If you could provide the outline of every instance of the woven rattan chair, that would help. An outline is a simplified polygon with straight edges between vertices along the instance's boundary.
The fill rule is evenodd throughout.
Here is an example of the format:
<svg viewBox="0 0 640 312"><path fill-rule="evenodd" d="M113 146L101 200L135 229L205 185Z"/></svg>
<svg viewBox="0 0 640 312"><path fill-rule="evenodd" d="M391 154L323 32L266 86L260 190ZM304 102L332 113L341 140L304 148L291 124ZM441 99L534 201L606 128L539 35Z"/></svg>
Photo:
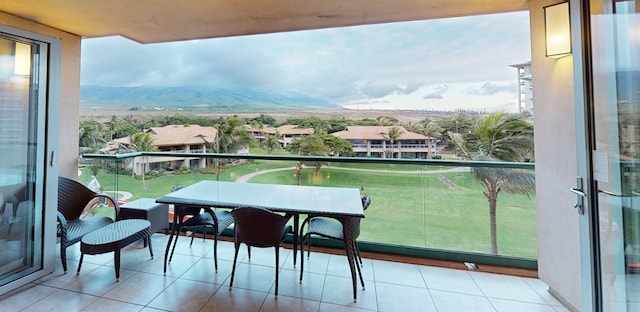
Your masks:
<svg viewBox="0 0 640 312"><path fill-rule="evenodd" d="M59 177L58 186L58 204L57 217L58 221L57 232L57 236L60 237L60 256L64 272L67 273L66 252L67 247L79 242L84 235L90 232L112 223L114 220L108 217L102 216L82 216L84 210L102 200L106 201L106 204L114 207L116 221L119 214L119 205L111 196L104 194L96 193L82 184L69 178Z"/></svg>
<svg viewBox="0 0 640 312"><path fill-rule="evenodd" d="M315 235L330 239L339 240L344 242L343 225L338 221L333 219L309 215L303 222L300 228L301 245L301 249L304 250L304 242L307 241L307 257L310 258L311 244L311 236ZM362 287L365 287L364 282L360 268L363 264L358 245L356 240L360 232L360 224L361 218L352 218L351 223L352 231L354 239L354 256L359 265L357 265L359 275ZM362 196L362 202L363 210L366 210L369 206L371 202L371 198L368 196ZM300 280L301 282L303 273L301 269L300 276ZM304 232L305 224L308 231Z"/></svg>
<svg viewBox="0 0 640 312"><path fill-rule="evenodd" d="M230 212L226 210L220 211L215 211L209 207L200 207L192 206L174 205L174 212L176 215L177 224L173 224L176 228L176 234L168 261L170 263L175 250L180 231L184 228L203 228L203 237L204 236L208 227L212 227L214 234L214 265L216 273L218 269L217 256L217 243L220 234L233 223L233 218ZM190 247L193 243L195 233L195 229L192 233ZM172 189L172 192L180 189L182 186L177 186ZM165 267L165 274L166 272L166 265Z"/></svg>
<svg viewBox="0 0 640 312"><path fill-rule="evenodd" d="M233 284L237 260L240 244L244 243L248 246L249 259L250 257L250 247L258 247L262 248L271 247L275 247L275 296L277 297L278 293L279 259L279 254L280 244L284 239L287 233L291 232L292 227L286 224L291 217L290 215L282 216L271 211L259 208L249 207L240 207L235 209L231 213L235 220L234 232L235 252L232 273L229 287L232 288Z"/></svg>

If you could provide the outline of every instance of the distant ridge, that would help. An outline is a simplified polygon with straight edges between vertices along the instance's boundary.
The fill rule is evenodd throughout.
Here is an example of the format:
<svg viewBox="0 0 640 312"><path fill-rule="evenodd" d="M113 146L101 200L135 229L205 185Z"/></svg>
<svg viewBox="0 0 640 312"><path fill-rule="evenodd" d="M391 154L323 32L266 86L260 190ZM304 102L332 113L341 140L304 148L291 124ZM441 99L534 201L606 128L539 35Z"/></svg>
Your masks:
<svg viewBox="0 0 640 312"><path fill-rule="evenodd" d="M283 93L267 92L248 89L223 89L192 87L115 87L93 86L80 86L80 98L81 106L116 107L126 106L132 108L151 108L197 110L289 110L293 109L322 110L329 110L344 109L343 107L323 99L314 98L304 94L292 92Z"/></svg>

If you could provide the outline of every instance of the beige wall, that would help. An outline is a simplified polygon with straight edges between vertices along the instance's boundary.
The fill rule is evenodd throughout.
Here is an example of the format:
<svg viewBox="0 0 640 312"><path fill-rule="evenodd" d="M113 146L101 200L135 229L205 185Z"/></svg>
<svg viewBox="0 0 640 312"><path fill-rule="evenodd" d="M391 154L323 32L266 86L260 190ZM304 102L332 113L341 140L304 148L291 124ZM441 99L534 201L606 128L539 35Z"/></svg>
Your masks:
<svg viewBox="0 0 640 312"><path fill-rule="evenodd" d="M60 175L71 177L77 177L79 109L80 63L81 37L57 30L46 26L22 19L0 12L0 24L61 39L62 44L61 67L61 76L53 79L60 79L60 86L61 106L59 110L60 119L59 144L57 151L57 158Z"/></svg>
<svg viewBox="0 0 640 312"><path fill-rule="evenodd" d="M560 1L533 0L529 2L531 24L534 115L536 177L538 228L538 263L539 277L549 285L550 292L566 304L570 305L577 311L581 310L581 279L579 225L578 215L573 206L576 202L576 196L569 192L569 188L575 187L577 171L576 160L576 147L573 72L573 57L549 58L545 56L543 7Z"/></svg>

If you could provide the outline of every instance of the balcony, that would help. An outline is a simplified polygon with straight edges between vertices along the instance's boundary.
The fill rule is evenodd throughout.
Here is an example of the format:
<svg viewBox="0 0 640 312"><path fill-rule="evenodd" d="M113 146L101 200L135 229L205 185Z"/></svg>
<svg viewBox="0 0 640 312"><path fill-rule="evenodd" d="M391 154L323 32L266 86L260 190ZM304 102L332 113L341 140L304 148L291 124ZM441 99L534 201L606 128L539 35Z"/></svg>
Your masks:
<svg viewBox="0 0 640 312"><path fill-rule="evenodd" d="M87 184L95 175L103 191L112 194L122 202L144 197L155 198L168 194L174 185L187 185L203 180L313 185L363 188L373 201L362 223L362 231L358 240L365 262L363 267L366 290L358 289L358 302L353 302L349 269L344 253L335 242L319 239L313 241L314 251L305 263L305 279L301 285L298 280L299 268L292 265L290 244L281 250L280 295L277 301L273 296L273 250L256 248L250 263L246 258L246 249L242 248L235 287L229 292L228 286L233 257L231 230L224 234L218 250L219 272L213 272L212 245L210 240L196 239L192 247L183 239L165 277L162 273L164 249L168 237L162 233L152 235L155 259L149 259L148 250L137 243L123 250L120 282L115 284L112 253L85 257L82 272L77 276L73 273L80 255L78 244L67 251L70 273L63 274L58 260L56 272L33 283L22 291L17 291L0 298L3 305L17 311L36 310L40 307L59 307L63 310L93 310L105 307L136 311L152 308L173 311L207 311L212 309L250 311L295 310L328 311L349 309L371 311L568 311L547 290L547 286L536 278L537 254L535 198L502 192L497 200L497 253L491 254L489 206L482 185L473 176L474 170L482 169L533 174L533 164L362 158L231 155L203 153L161 152L118 155L84 155L94 163L80 168L79 180ZM149 164L163 164L158 160L175 157L187 159L202 158L203 167L182 168L171 172L150 172L143 181L139 175L133 178L127 164L146 158ZM221 158L223 166L218 176L217 167ZM298 161L304 164L301 170L296 170Z"/></svg>
<svg viewBox="0 0 640 312"><path fill-rule="evenodd" d="M303 283L299 283L298 268L293 268L290 249L281 249L281 264L278 300L274 298L273 249L253 248L251 262L246 259L246 248L241 249L233 289L228 288L233 256L233 243L226 241L220 242L218 249L219 272L213 271L212 244L210 240L196 239L190 248L186 240L179 243L167 273L163 276L163 254L168 236L159 233L152 236L155 258L150 260L148 251L140 242L123 249L120 282L115 282L112 254L85 256L80 275L72 273L78 264L79 254L78 244L68 249L69 273L63 274L59 260L55 272L22 288L0 297L3 311L37 311L41 310L72 311L96 311L105 309L122 311L369 311L569 311L547 292L547 286L539 279L421 265L375 260L365 256L363 270L367 290L359 290L357 302L353 302L348 266L344 256L315 251L305 263L305 275Z"/></svg>
<svg viewBox="0 0 640 312"><path fill-rule="evenodd" d="M201 180L214 180L243 182L364 188L364 192L372 198L373 202L364 219L359 239L362 250L405 256L511 267L530 270L537 269L536 212L534 194L522 195L522 190L510 186L507 180L499 182L501 189L496 201L496 252L492 253L489 206L484 187L474 176L474 171L481 170L505 174L509 172L533 175L533 163L500 163L430 160L363 158L339 157L309 157L262 155L233 155L202 153L195 154L162 152L113 155L84 155L88 159L93 159L94 163L83 168L79 180L87 184L94 174L104 191L125 202L144 197L157 198L166 194L176 185L189 185ZM153 166L165 166L155 161L166 157L201 158L199 165L170 172L156 171ZM134 179L127 164L141 162L145 158L151 166L144 182L139 175ZM300 172L295 168L299 161L304 164ZM218 175L217 165L222 158L222 169ZM509 189L516 190L515 194L508 193ZM319 239L318 244L326 243Z"/></svg>

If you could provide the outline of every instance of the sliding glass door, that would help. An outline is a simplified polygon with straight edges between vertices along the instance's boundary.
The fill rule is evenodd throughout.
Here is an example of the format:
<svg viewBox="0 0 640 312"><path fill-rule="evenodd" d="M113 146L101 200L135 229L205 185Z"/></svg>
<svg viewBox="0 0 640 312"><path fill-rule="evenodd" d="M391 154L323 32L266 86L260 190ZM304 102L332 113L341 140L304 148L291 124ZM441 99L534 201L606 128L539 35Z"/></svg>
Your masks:
<svg viewBox="0 0 640 312"><path fill-rule="evenodd" d="M45 225L51 223L50 214L45 213L45 208L56 209L55 205L46 205L45 196L47 171L54 167L53 159L47 159L47 153L53 152L47 138L47 78L50 47L48 43L10 33L4 33L0 27L0 225L0 294L9 288L14 288L16 282L45 269L51 261L45 261L45 242L55 245L55 241L45 235Z"/></svg>
<svg viewBox="0 0 640 312"><path fill-rule="evenodd" d="M590 156L583 173L588 171L587 188L590 198L585 220L589 220L588 238L590 242L583 268L591 277L592 281L583 281L588 290L584 294L584 310L605 311L640 311L640 114L640 6L637 0L591 0L589 6L588 21L589 43L587 65L589 80L585 87L589 91L585 109L585 123L584 127L586 154Z"/></svg>

